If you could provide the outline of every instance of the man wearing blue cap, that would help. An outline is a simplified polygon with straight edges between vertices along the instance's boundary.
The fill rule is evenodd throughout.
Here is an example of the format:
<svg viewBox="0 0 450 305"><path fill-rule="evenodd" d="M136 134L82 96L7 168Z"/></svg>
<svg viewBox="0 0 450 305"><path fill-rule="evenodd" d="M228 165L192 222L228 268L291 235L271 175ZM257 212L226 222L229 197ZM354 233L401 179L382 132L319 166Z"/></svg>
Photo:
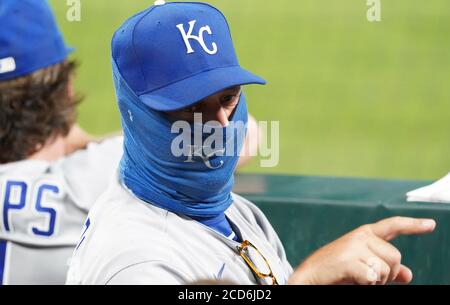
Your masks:
<svg viewBox="0 0 450 305"><path fill-rule="evenodd" d="M107 185L116 168L122 153L122 138L113 138L97 144L75 124L77 99L72 92L72 80L76 64L67 59L71 49L66 46L46 0L0 0L0 212L0 284L64 284L68 268L68 261L76 245L89 209Z"/></svg>
<svg viewBox="0 0 450 305"><path fill-rule="evenodd" d="M432 232L435 225L434 221L403 218L390 219L360 228L315 253L294 271L288 262L281 242L263 213L253 204L232 192L234 171L245 134L245 128L248 118L246 98L242 91L242 85L266 83L263 79L241 68L237 60L227 22L222 13L210 5L201 3L166 3L158 0L155 5L127 20L116 32L112 41L112 60L114 81L124 132L124 153L117 176L89 213L85 229L72 259L67 281L70 284L186 284L204 280L225 280L240 284L335 284L339 283L384 284L391 281L407 282L411 281L411 271L401 264L400 252L387 242L399 234L416 234Z"/></svg>

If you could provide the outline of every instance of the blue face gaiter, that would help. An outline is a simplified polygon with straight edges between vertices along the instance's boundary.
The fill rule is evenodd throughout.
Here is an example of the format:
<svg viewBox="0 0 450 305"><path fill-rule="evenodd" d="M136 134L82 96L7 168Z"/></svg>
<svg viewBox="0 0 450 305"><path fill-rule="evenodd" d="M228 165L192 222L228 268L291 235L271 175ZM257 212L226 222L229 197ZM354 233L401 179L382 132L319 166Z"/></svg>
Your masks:
<svg viewBox="0 0 450 305"><path fill-rule="evenodd" d="M234 184L234 173L245 138L248 115L245 96L241 96L239 103L230 121L242 123L234 125L245 126L239 131L229 127L222 128L224 141L224 147L234 147L232 151L228 150L217 156L209 156L206 163L204 157L175 156L171 149L173 140L180 135L171 132L172 124L165 113L153 110L141 102L123 79L113 62L113 75L119 107L121 114L124 133L124 154L120 164L120 175L124 184L141 200L169 211L191 217L217 217L224 213L232 203L231 191ZM228 141L234 141L235 145L227 146Z"/></svg>

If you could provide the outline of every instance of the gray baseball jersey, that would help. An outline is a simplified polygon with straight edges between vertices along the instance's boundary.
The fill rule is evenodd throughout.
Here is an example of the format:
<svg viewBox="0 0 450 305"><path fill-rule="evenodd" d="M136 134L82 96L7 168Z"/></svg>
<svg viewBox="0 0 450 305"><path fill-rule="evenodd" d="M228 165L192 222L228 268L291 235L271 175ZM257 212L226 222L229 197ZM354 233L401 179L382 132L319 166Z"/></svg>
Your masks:
<svg viewBox="0 0 450 305"><path fill-rule="evenodd" d="M230 280L237 284L263 284L271 281L258 281L236 249L240 244L189 218L175 214L141 201L122 185L117 177L112 183L90 211L85 230L75 251L68 274L67 284L188 284L203 280ZM263 213L253 204L239 196L233 195L234 203L225 213L234 227L234 231L244 240L250 241L267 260L279 284L285 284L293 271L286 258L284 249L277 235ZM260 271L268 272L268 268L263 259L252 248L250 259L254 261Z"/></svg>
<svg viewBox="0 0 450 305"><path fill-rule="evenodd" d="M107 187L117 168L122 152L123 139L119 137L106 140L101 143L90 143L86 149L78 151L69 156L54 162L49 162L29 160L0 165L0 202L2 214L0 224L0 284L64 284L68 267L68 262L79 239L88 211L98 197Z"/></svg>

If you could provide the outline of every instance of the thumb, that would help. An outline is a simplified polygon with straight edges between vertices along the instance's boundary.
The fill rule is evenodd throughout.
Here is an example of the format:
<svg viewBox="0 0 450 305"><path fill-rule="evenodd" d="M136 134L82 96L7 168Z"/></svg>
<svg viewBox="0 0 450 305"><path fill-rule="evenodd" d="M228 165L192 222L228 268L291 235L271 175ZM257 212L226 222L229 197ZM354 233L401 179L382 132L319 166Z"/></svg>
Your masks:
<svg viewBox="0 0 450 305"><path fill-rule="evenodd" d="M394 282L401 284L409 284L412 280L413 278L413 274L411 270L407 267L403 265L401 265L399 272L397 276L394 280Z"/></svg>

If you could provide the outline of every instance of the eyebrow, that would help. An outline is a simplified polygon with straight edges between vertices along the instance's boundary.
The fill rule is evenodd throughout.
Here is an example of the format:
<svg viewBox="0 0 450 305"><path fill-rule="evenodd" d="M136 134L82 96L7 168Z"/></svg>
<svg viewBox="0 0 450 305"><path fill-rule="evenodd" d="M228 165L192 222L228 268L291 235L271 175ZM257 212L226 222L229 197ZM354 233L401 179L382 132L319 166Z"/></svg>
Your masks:
<svg viewBox="0 0 450 305"><path fill-rule="evenodd" d="M241 86L232 86L234 87L230 87L223 90L224 91L239 90L243 89L242 88Z"/></svg>
<svg viewBox="0 0 450 305"><path fill-rule="evenodd" d="M235 93L233 94L241 93L242 91L242 86L234 86L236 87L231 87L223 90L222 93ZM203 102L203 100L200 101L190 106L188 106L177 111L183 111L188 110L193 107L194 107Z"/></svg>
<svg viewBox="0 0 450 305"><path fill-rule="evenodd" d="M232 94L230 93L235 94L240 93L242 90L242 88L228 88L230 89L226 89L221 93L230 94Z"/></svg>

